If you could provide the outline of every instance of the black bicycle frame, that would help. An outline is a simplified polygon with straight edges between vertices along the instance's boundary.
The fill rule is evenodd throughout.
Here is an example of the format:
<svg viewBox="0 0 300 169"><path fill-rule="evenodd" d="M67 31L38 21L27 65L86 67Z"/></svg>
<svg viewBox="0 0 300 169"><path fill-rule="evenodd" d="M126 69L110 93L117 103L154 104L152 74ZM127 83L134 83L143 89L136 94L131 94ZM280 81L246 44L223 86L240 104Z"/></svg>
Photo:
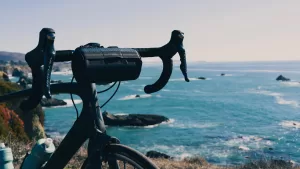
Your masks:
<svg viewBox="0 0 300 169"><path fill-rule="evenodd" d="M106 136L106 131L99 104L97 95L96 86L93 82L92 84L86 83L79 83L73 84L66 85L66 87L62 90L66 91L71 89L72 91L68 92L78 95L82 99L83 103L83 107L79 117L74 124L61 143L57 149L48 161L44 168L45 169L55 169L53 168L61 169L65 166L77 151L88 138L89 140L89 147L92 145L93 148L97 148L93 145L104 145L106 140L101 139L97 139L97 134L105 134ZM56 94L54 85L51 89L51 92ZM89 156L91 152L92 153L90 148L88 148ZM98 161L99 164L98 168L101 167L101 163L102 162Z"/></svg>

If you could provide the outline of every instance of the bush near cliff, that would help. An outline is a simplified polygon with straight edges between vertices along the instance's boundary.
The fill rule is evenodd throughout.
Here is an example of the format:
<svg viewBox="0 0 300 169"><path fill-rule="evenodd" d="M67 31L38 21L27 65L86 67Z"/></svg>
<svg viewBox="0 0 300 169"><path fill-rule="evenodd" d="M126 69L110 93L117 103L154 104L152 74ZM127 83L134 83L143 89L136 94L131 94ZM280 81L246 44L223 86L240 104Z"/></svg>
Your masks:
<svg viewBox="0 0 300 169"><path fill-rule="evenodd" d="M10 131L16 139L24 140L22 141L28 141L28 139L38 139L46 136L43 129L44 121L44 113L40 105L34 109L28 112L23 112L19 107L24 98L16 98L0 104L0 137L6 137ZM14 83L4 81L0 79L0 96L8 93L15 92L21 90L21 87Z"/></svg>
<svg viewBox="0 0 300 169"><path fill-rule="evenodd" d="M0 105L0 131L1 135L5 136L9 136L10 135L13 139L17 139L25 141L28 141L29 138L28 137L24 130L24 123L20 118L14 111L9 109L4 105L2 105L4 104Z"/></svg>

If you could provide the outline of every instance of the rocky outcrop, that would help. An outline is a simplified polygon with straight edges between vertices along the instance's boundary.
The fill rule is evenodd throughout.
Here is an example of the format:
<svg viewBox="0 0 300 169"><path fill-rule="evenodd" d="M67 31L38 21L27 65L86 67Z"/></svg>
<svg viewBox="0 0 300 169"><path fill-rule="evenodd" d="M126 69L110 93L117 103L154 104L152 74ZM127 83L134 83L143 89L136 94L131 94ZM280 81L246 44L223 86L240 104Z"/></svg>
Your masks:
<svg viewBox="0 0 300 169"><path fill-rule="evenodd" d="M65 101L53 98L49 99L43 98L40 103L42 107L46 107L59 106L63 106L68 104L65 102Z"/></svg>
<svg viewBox="0 0 300 169"><path fill-rule="evenodd" d="M221 76L225 76L225 73L221 73Z"/></svg>
<svg viewBox="0 0 300 169"><path fill-rule="evenodd" d="M172 159L174 158L166 154L155 151L148 151L146 154L147 157L152 158L163 158L168 159Z"/></svg>
<svg viewBox="0 0 300 169"><path fill-rule="evenodd" d="M53 67L53 72L60 72L61 71L60 67Z"/></svg>
<svg viewBox="0 0 300 169"><path fill-rule="evenodd" d="M8 74L3 71L0 71L0 79L4 79L2 80L9 82L10 80L9 81L9 76L7 75Z"/></svg>
<svg viewBox="0 0 300 169"><path fill-rule="evenodd" d="M14 68L12 72L12 76L17 77L26 76L26 73L22 70L19 68Z"/></svg>
<svg viewBox="0 0 300 169"><path fill-rule="evenodd" d="M167 117L159 115L143 114L138 114L120 115L114 115L109 113L105 111L103 114L103 118L106 125L113 126L145 126L159 124L161 123L169 120Z"/></svg>
<svg viewBox="0 0 300 169"><path fill-rule="evenodd" d="M290 79L285 77L281 75L280 75L275 79L278 81L290 81Z"/></svg>

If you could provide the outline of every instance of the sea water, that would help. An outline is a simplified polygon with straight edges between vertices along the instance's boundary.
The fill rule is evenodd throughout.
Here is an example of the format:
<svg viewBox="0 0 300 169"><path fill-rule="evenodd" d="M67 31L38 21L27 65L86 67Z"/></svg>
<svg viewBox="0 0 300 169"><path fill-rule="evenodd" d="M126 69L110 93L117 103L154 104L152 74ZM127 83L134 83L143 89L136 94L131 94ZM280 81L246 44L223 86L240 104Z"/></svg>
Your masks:
<svg viewBox="0 0 300 169"><path fill-rule="evenodd" d="M218 63L196 62L188 65L188 73L191 81L188 83L184 81L178 64L175 65L170 81L161 91L148 95L143 92L144 85L153 83L158 79L162 69L161 63L145 65L138 80L122 82L119 91L111 101L102 109L114 114L130 114L134 113L163 115L169 118L169 122L158 125L143 127L107 127L108 133L119 138L122 143L132 147L143 153L152 150L159 151L174 156L178 159L191 156L200 156L215 164L240 164L250 159L261 158L282 158L300 162L300 82L300 62L260 62ZM76 114L69 94L62 94L54 96L67 102L67 105L44 109L46 114L45 123L45 131L53 137L64 137L76 119ZM71 81L71 72L59 72L52 75L53 80ZM100 104L104 103L111 95L115 88L109 91L99 95ZM280 74L293 80L289 82L279 82L275 80ZM77 108L81 111L82 103L79 97L74 96ZM98 86L98 90L103 90L109 86ZM206 77L206 80L198 80L197 77ZM219 75L225 72L225 76ZM140 97L136 98L137 93Z"/></svg>

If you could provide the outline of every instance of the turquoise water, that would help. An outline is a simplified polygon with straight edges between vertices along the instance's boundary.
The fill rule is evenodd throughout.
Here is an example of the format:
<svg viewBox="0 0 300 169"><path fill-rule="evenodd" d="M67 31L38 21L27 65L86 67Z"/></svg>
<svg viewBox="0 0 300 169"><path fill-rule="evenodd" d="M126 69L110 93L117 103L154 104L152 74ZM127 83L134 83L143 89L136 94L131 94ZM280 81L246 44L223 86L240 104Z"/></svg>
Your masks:
<svg viewBox="0 0 300 169"><path fill-rule="evenodd" d="M166 116L172 120L168 123L147 127L108 127L108 133L119 138L122 143L130 146L144 153L150 150L155 150L166 153L179 158L196 155L204 157L210 162L217 164L237 164L247 161L246 156L251 159L261 157L275 157L289 159L300 162L299 130L300 126L300 82L300 62L250 62L248 63L194 63L188 65L190 84L184 81L178 66L175 67L170 81L162 91L149 95L143 94L143 87L147 84L153 83L159 77L162 67L150 65L144 67L139 79L135 81L122 82L118 94L102 109L114 114L127 114L131 113L158 114ZM76 114L68 94L55 96L68 102L68 106L45 109L46 115L45 127L47 132L54 137L62 137L66 134L76 119ZM52 79L68 81L72 80L70 74L53 74ZM294 81L291 82L278 82L274 80L280 73ZM114 90L99 95L100 104L104 103L110 96ZM81 109L81 103L78 97L74 97L77 107ZM208 78L207 80L196 80L200 76ZM108 86L98 86L99 91ZM142 98L134 98L137 93ZM226 76L219 75L226 72Z"/></svg>

